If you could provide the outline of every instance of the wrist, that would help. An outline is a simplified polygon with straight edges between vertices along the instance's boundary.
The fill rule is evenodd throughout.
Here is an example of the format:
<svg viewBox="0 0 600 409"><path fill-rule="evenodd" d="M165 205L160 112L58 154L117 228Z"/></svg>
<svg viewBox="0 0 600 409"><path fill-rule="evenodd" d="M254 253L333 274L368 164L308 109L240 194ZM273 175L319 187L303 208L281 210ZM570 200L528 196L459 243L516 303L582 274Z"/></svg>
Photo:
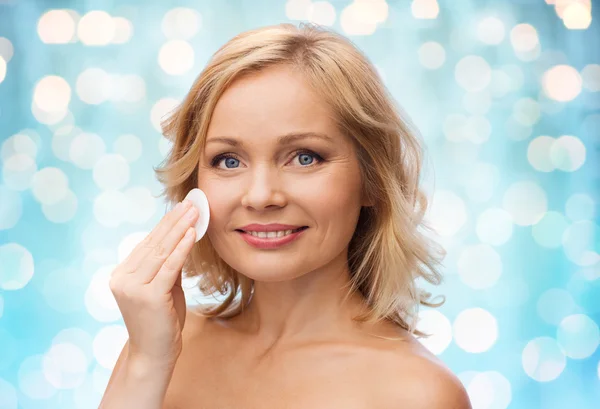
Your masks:
<svg viewBox="0 0 600 409"><path fill-rule="evenodd" d="M128 371L137 378L156 377L156 376L165 375L170 376L174 370L176 359L171 361L161 361L153 358L140 355L133 354L128 357L127 361Z"/></svg>

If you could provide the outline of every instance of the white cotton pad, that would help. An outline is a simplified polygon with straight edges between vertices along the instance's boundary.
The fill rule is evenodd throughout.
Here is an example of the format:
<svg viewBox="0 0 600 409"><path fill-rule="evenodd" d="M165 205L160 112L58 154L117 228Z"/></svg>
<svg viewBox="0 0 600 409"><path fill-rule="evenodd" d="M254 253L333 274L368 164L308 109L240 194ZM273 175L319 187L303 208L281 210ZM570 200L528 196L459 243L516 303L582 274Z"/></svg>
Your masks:
<svg viewBox="0 0 600 409"><path fill-rule="evenodd" d="M199 216L194 227L196 231L196 237L195 242L198 242L206 233L210 218L210 213L209 204L206 196L204 192L198 188L194 188L188 193L184 199L190 200L195 206L199 212Z"/></svg>

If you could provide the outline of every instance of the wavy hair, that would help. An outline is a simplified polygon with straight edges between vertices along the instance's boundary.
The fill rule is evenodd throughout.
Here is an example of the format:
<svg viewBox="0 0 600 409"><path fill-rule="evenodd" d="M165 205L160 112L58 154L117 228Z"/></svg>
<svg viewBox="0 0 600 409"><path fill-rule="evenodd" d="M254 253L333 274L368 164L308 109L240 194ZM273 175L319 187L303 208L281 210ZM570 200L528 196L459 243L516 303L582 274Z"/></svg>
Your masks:
<svg viewBox="0 0 600 409"><path fill-rule="evenodd" d="M417 278L438 286L443 279L438 269L447 252L426 234L431 229L424 220L428 200L419 185L423 152L419 133L391 96L368 58L347 38L331 30L312 23L289 24L283 23L242 32L218 49L197 78L183 101L162 122L163 135L172 142L172 148L162 163L153 170L164 188L161 194L172 204L183 200L188 191L197 187L199 158L204 148L209 123L217 101L231 83L242 75L255 72L276 64L287 64L299 70L321 98L333 109L336 123L342 133L350 137L355 146L362 176L362 192L373 206L362 207L354 234L349 244L348 257L350 283L346 298L358 290L363 296L368 308L354 319L361 322L377 322L385 319L390 320L416 336L429 336L417 329L419 306L440 307L446 300L434 304L429 293L417 287ZM187 277L198 277L198 287L204 295L226 295L222 302L201 312L205 316L227 318L241 313L250 302L254 281L224 263L206 235L192 248L183 270Z"/></svg>

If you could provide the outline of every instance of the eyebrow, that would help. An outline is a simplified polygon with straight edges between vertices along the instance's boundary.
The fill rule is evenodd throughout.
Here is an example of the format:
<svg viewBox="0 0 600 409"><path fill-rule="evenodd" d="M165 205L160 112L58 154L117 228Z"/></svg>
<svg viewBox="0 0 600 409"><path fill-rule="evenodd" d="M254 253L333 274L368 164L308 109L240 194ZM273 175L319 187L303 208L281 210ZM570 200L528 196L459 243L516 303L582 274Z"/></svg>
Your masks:
<svg viewBox="0 0 600 409"><path fill-rule="evenodd" d="M326 141L332 143L334 142L333 138L325 134L316 132L290 132L290 133L279 136L277 140L277 144L283 146L294 142L298 140L309 138L325 140ZM219 142L227 144L236 147L244 144L241 140L229 137L219 136L221 137L212 137L206 140L206 144L213 142Z"/></svg>

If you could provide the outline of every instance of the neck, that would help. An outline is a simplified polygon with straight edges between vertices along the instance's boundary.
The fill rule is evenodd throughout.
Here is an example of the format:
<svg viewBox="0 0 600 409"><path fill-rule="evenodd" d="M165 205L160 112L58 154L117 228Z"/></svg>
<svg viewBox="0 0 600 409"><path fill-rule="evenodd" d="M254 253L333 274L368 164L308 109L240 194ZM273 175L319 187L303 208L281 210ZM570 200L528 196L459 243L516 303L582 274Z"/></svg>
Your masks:
<svg viewBox="0 0 600 409"><path fill-rule="evenodd" d="M356 325L352 318L365 308L366 303L361 294L353 294L345 299L346 294L350 286L350 278L345 255L343 254L327 265L317 270L306 273L294 279L281 282L255 282L253 295L247 308L236 319L245 333L265 344L273 345L282 343L305 342L329 337L355 329Z"/></svg>

